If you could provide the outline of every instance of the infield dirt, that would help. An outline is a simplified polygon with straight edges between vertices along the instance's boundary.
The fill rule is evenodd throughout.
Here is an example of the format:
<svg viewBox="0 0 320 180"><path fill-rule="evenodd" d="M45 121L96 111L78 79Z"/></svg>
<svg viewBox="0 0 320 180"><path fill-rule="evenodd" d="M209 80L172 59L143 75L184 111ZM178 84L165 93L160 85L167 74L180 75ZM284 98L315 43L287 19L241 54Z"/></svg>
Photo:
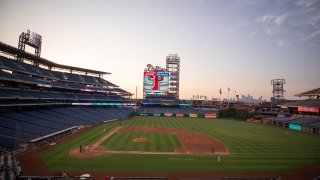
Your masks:
<svg viewBox="0 0 320 180"><path fill-rule="evenodd" d="M95 143L91 146L89 146L85 152L80 152L78 148L71 150L69 153L70 156L78 158L85 158L96 157L106 153L129 154L186 154L209 155L218 155L216 154L224 155L228 155L228 150L226 146L222 143L212 137L201 134L197 132L182 130L171 128L150 127L140 126L125 126L123 127L118 127L108 133ZM182 146L181 148L177 148L174 152L155 152L133 151L110 151L105 147L99 145L106 140L114 134L119 133L125 133L127 132L153 132L173 134L177 136ZM142 139L136 138L140 141Z"/></svg>

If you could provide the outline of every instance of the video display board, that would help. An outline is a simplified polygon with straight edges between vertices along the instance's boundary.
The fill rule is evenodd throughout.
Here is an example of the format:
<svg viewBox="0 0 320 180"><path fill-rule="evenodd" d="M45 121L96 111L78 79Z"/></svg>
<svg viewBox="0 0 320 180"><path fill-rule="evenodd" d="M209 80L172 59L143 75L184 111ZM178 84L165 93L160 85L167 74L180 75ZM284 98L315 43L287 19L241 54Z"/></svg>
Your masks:
<svg viewBox="0 0 320 180"><path fill-rule="evenodd" d="M302 127L300 125L290 124L289 125L289 129L297 130L298 131L302 131Z"/></svg>
<svg viewBox="0 0 320 180"><path fill-rule="evenodd" d="M154 94L163 95L167 94L167 93L169 89L169 73L167 72L144 72L143 90L145 94L145 95L149 95Z"/></svg>

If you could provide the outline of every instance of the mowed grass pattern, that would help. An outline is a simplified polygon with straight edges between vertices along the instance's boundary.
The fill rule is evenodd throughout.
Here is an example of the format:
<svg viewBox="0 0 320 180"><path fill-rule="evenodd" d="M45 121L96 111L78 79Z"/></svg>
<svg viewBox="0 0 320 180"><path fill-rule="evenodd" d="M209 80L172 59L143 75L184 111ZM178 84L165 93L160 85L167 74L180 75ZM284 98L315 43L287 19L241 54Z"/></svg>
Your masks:
<svg viewBox="0 0 320 180"><path fill-rule="evenodd" d="M178 139L175 135L171 134L164 133L146 132L121 132L119 133L113 134L110 138L103 142L101 145L107 147L109 151L110 150L117 151L137 151L158 152L174 152L176 148L181 147L181 145ZM142 137L147 139L146 140L145 142L133 142L133 139L140 138Z"/></svg>
<svg viewBox="0 0 320 180"><path fill-rule="evenodd" d="M222 173L243 172L278 172L291 171L320 160L320 136L313 136L285 129L276 128L263 125L229 120L215 119L181 118L151 117L135 117L127 121L121 122L122 126L145 126L166 127L194 131L214 137L224 143L229 149L230 155L221 157L221 162L217 162L216 157L204 155L145 155L123 154L108 154L89 159L80 159L69 157L68 153L72 148L77 148L82 144L92 144L102 137L106 133L102 130L106 128L107 132L121 124L118 122L109 125L105 124L55 147L50 149L42 154L42 157L49 169L59 171L64 168L74 171L91 172L152 172L187 173L203 173L218 172ZM120 144L124 142L119 141Z"/></svg>

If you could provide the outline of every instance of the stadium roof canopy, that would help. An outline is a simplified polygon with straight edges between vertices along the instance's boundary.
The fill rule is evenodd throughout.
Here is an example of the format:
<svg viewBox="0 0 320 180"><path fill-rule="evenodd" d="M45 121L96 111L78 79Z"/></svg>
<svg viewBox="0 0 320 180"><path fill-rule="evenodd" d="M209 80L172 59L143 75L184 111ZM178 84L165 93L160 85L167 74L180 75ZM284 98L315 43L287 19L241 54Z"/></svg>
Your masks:
<svg viewBox="0 0 320 180"><path fill-rule="evenodd" d="M311 98L312 97L317 97L319 100L320 94L320 88L318 88L308 91L295 95L296 96L300 97L307 96Z"/></svg>
<svg viewBox="0 0 320 180"><path fill-rule="evenodd" d="M65 69L63 70L75 71L85 73L95 74L100 76L101 75L106 74L110 74L112 73L100 71L83 68L76 67L72 66L64 65L52 62L52 61L39 57L25 51L19 50L19 49L4 43L0 42L0 51L4 52L3 53L11 55L16 57L17 56L18 56L32 62L36 64L42 64L40 65L46 66L51 69L52 68Z"/></svg>

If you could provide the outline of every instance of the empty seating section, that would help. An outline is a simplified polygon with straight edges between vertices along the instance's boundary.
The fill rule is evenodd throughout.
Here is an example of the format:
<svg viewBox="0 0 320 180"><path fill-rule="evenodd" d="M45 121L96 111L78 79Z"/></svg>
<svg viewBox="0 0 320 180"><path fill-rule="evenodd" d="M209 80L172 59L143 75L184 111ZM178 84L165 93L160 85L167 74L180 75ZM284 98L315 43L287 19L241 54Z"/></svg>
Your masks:
<svg viewBox="0 0 320 180"><path fill-rule="evenodd" d="M93 111L93 113L99 114L104 117L111 120L118 118L112 114L107 110L109 109L95 108L94 109L90 109L92 111ZM88 109L83 109L87 111L90 110Z"/></svg>
<svg viewBox="0 0 320 180"><path fill-rule="evenodd" d="M24 105L47 103L54 103L89 102L121 102L129 100L115 94L119 93L128 93L112 83L101 78L88 75L78 74L67 72L52 71L47 69L14 60L0 56L0 79L3 84L0 89L0 103L3 105L21 103ZM5 148L11 150L19 143L28 141L69 129L76 126L88 126L101 123L107 121L126 118L134 111L130 108L116 108L94 107L61 107L47 108L36 108L32 110L20 110L17 112L4 112L0 113L0 146Z"/></svg>
<svg viewBox="0 0 320 180"><path fill-rule="evenodd" d="M63 123L72 125L69 127L73 126L82 125L87 125L89 124L81 119L78 119L74 118L71 116L66 116L65 114L58 112L57 112L54 110L39 110L37 111L47 117L50 117L54 119L58 120Z"/></svg>
<svg viewBox="0 0 320 180"><path fill-rule="evenodd" d="M83 84L74 83L72 84L71 85L70 83L66 85L72 89L81 89L85 88L85 85Z"/></svg>
<svg viewBox="0 0 320 180"><path fill-rule="evenodd" d="M34 90L24 90L11 88L3 89L0 89L0 99L52 99L69 100L76 101L80 100L93 101L125 101L129 100L120 96L113 95L99 94L76 93L69 93L65 92L63 93L57 92L51 91L53 92Z"/></svg>
<svg viewBox="0 0 320 180"><path fill-rule="evenodd" d="M85 83L92 84L99 84L99 82L97 82L97 81L94 77L90 76L86 76L82 75L82 79L83 78Z"/></svg>
<svg viewBox="0 0 320 180"><path fill-rule="evenodd" d="M88 94L77 94L78 98L84 100L94 100L93 96Z"/></svg>
<svg viewBox="0 0 320 180"><path fill-rule="evenodd" d="M95 78L100 80L97 81L101 82L106 85L110 87L111 86L112 87L116 87L118 86L104 79L97 77Z"/></svg>
<svg viewBox="0 0 320 180"><path fill-rule="evenodd" d="M3 79L10 80L32 84L41 83L41 78L47 78L45 83L54 87L57 87L69 89L77 89L86 88L84 84L90 84L100 86L100 89L109 90L105 87L118 87L118 86L108 81L101 78L87 75L83 75L65 72L53 71L22 62L17 61L6 58L7 57L0 56L0 69L2 69L9 70L13 72L12 74L4 72L0 70L0 78ZM124 93L129 93L119 88L117 90ZM67 84L61 82L68 82Z"/></svg>
<svg viewBox="0 0 320 180"><path fill-rule="evenodd" d="M13 61L1 56L0 57L0 64L1 68L5 68L13 71L18 71L23 72L26 70L24 69L20 66L19 66L15 63L18 63L18 61Z"/></svg>
<svg viewBox="0 0 320 180"><path fill-rule="evenodd" d="M320 127L320 121L316 121L318 122L313 122L313 123L309 125L315 127Z"/></svg>
<svg viewBox="0 0 320 180"><path fill-rule="evenodd" d="M120 96L108 96L108 98L112 101L124 101L129 100Z"/></svg>
<svg viewBox="0 0 320 180"><path fill-rule="evenodd" d="M291 121L291 123L302 125L307 125L311 124L315 122L320 122L320 119L314 119L302 118L300 119L296 119Z"/></svg>
<svg viewBox="0 0 320 180"><path fill-rule="evenodd" d="M44 109L40 109L29 111L2 113L0 115L0 147L3 147L7 149L13 149L16 142L25 142L72 127L74 126L98 124L108 120L123 119L127 118L133 111L133 108L104 108L100 107L94 108L61 108Z"/></svg>
<svg viewBox="0 0 320 180"><path fill-rule="evenodd" d="M96 81L98 82L98 84L105 84L109 86L109 84L108 81L105 80L103 81L103 79L99 77L95 77ZM111 84L112 84L112 83ZM111 85L112 86L112 85ZM114 86L115 86L115 85Z"/></svg>
<svg viewBox="0 0 320 180"><path fill-rule="evenodd" d="M181 100L175 100L163 98L161 99L157 99L151 98L149 99L145 99L140 102L143 104L149 104L164 105L169 105L178 106L180 104L189 104L185 102L184 102Z"/></svg>
<svg viewBox="0 0 320 180"><path fill-rule="evenodd" d="M51 71L52 74L57 78L62 81L67 81L67 77L65 76L64 72Z"/></svg>
<svg viewBox="0 0 320 180"><path fill-rule="evenodd" d="M147 113L152 114L157 113L155 114L163 113L180 114L207 114L212 113L217 111L213 110L207 110L191 108L174 108L154 107L141 107L138 111L138 113Z"/></svg>
<svg viewBox="0 0 320 180"><path fill-rule="evenodd" d="M15 143L15 139L11 137L5 136L4 136L0 134L0 138L1 146L4 147L4 148L9 150L14 149Z"/></svg>
<svg viewBox="0 0 320 180"><path fill-rule="evenodd" d="M18 135L16 134L21 135L21 137L28 139L34 139L38 137L38 135L36 134L31 133L27 132L20 130L22 131L17 130L16 127L8 126L10 125L5 125L5 124L1 122L0 125L1 135L5 135L11 137L15 137ZM2 117L1 119L3 119Z"/></svg>
<svg viewBox="0 0 320 180"><path fill-rule="evenodd" d="M6 149L0 148L0 179L3 180L10 180L17 179L17 175L21 175L21 167L19 163L16 159L14 153L10 152L9 153ZM11 137L3 136L0 133L0 142L3 142L7 144L8 146L13 148L15 146L15 142L14 141L13 142Z"/></svg>
<svg viewBox="0 0 320 180"><path fill-rule="evenodd" d="M26 122L23 120L19 120L3 116L0 116L1 126L5 128L17 129L19 131L20 128L21 130L21 132L25 132L37 136L45 135L47 133L49 134L53 132L53 130L52 129L40 126L27 122ZM49 132L45 132L48 130L49 130Z"/></svg>
<svg viewBox="0 0 320 180"><path fill-rule="evenodd" d="M320 127L320 119L318 118L314 118L298 117L293 117L281 118L278 117L274 118L270 118L266 120L270 121L279 122L290 124L294 124L303 126L316 127Z"/></svg>
<svg viewBox="0 0 320 180"><path fill-rule="evenodd" d="M5 71L0 70L0 77L5 79L12 80L10 79L15 79L17 78L13 75L9 73L3 72Z"/></svg>
<svg viewBox="0 0 320 180"><path fill-rule="evenodd" d="M73 109L69 108L70 109L60 108L55 108L57 109L52 110L61 114L65 117L74 121L80 120L79 121L80 125L85 125L96 124L100 122L94 119L90 118L87 116L83 114L79 113L79 111L74 111Z"/></svg>

